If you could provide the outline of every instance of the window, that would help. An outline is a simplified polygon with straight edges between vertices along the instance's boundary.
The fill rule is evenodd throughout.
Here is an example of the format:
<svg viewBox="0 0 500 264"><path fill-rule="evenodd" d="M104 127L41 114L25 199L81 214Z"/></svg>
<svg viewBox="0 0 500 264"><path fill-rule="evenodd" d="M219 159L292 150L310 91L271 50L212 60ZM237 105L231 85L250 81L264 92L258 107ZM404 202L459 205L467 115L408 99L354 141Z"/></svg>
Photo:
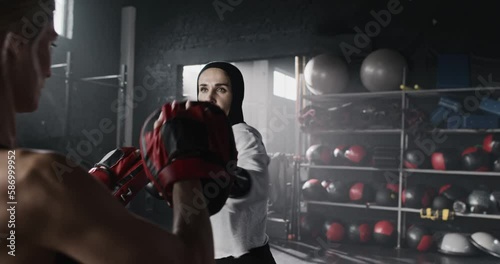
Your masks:
<svg viewBox="0 0 500 264"><path fill-rule="evenodd" d="M56 9L54 15L54 24L56 32L61 36L66 38L71 39L73 34L73 8L74 0L56 0Z"/></svg>
<svg viewBox="0 0 500 264"><path fill-rule="evenodd" d="M205 66L203 65L190 65L188 66L184 66L183 69L183 96L187 99L197 101L197 81L198 75L203 67Z"/></svg>
<svg viewBox="0 0 500 264"><path fill-rule="evenodd" d="M289 76L279 71L274 71L274 76L273 74L274 81L273 94L276 96L284 98L295 101L296 99L296 83L295 78Z"/></svg>

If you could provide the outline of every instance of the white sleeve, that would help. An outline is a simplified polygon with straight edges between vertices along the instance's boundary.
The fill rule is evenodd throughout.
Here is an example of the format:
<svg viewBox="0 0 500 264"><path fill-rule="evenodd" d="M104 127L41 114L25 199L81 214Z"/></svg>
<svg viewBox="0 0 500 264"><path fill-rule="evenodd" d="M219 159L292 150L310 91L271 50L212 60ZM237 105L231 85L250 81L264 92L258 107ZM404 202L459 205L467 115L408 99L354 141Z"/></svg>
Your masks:
<svg viewBox="0 0 500 264"><path fill-rule="evenodd" d="M255 203L268 200L269 184L269 175L268 171L269 159L266 150L258 132L250 129L239 129L234 131L236 146L238 153L238 159L237 166L247 171L250 176L251 186L250 192L245 196L238 198L229 198L226 203L229 208L233 207L248 206Z"/></svg>

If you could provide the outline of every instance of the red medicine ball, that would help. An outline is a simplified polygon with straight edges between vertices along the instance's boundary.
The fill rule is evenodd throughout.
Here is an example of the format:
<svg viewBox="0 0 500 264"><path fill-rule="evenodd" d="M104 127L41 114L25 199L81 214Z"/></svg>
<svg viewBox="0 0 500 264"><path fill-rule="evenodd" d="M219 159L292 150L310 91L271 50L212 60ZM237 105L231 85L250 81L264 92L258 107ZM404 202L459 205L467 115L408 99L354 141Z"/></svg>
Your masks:
<svg viewBox="0 0 500 264"><path fill-rule="evenodd" d="M452 149L442 149L444 150L440 150L433 153L431 159L432 167L436 170L456 170L460 168L460 156L458 152L456 150Z"/></svg>
<svg viewBox="0 0 500 264"><path fill-rule="evenodd" d="M332 156L332 152L330 148L324 145L323 145L317 144L319 145L311 145L306 152L306 157L308 161L312 164L317 165L329 165L331 164Z"/></svg>
<svg viewBox="0 0 500 264"><path fill-rule="evenodd" d="M367 154L367 152L365 148L359 145L354 145L350 147L345 151L345 157L350 161L353 163L358 165L363 164L366 158Z"/></svg>
<svg viewBox="0 0 500 264"><path fill-rule="evenodd" d="M475 147L469 147L462 152L462 164L464 169L470 171L489 171L490 169L490 158L488 152L487 152L481 148Z"/></svg>
<svg viewBox="0 0 500 264"><path fill-rule="evenodd" d="M326 234L327 240L331 242L339 242L343 240L345 236L345 229L343 225L337 222L332 222L329 226Z"/></svg>
<svg viewBox="0 0 500 264"><path fill-rule="evenodd" d="M358 224L354 223L356 224L351 224L348 231L349 233L349 237L350 241L357 243L366 243L370 241L372 237L372 229L369 224L364 223L362 224Z"/></svg>
<svg viewBox="0 0 500 264"><path fill-rule="evenodd" d="M352 202L361 203L371 202L374 200L375 196L375 192L373 188L368 184L367 184L359 182L353 185L350 189L349 195L350 199Z"/></svg>
<svg viewBox="0 0 500 264"><path fill-rule="evenodd" d="M394 243L396 232L394 225L389 221L385 220L376 223L374 227L374 239L378 244L385 245L391 245Z"/></svg>
<svg viewBox="0 0 500 264"><path fill-rule="evenodd" d="M409 228L407 232L407 243L410 248L416 249L421 252L423 252L427 251L432 247L433 241L433 237L432 235L427 228L421 226L415 225Z"/></svg>

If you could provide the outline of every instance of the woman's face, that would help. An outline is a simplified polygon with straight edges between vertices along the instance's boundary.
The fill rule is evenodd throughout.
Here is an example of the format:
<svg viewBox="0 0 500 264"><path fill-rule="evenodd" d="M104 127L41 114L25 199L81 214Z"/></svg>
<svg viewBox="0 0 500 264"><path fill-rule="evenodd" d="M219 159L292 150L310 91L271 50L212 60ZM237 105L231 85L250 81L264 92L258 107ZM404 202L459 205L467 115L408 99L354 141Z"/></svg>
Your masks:
<svg viewBox="0 0 500 264"><path fill-rule="evenodd" d="M229 77L226 72L221 69L215 68L209 68L202 73L199 78L198 92L198 101L203 101L210 102L218 106L228 115L231 107L232 99L232 90L231 81Z"/></svg>

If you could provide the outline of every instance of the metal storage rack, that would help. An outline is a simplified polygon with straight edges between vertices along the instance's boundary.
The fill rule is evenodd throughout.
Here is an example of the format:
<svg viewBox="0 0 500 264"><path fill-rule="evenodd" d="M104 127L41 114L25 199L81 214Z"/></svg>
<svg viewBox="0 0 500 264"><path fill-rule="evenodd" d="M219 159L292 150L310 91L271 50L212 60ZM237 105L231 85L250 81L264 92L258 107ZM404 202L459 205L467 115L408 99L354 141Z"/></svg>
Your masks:
<svg viewBox="0 0 500 264"><path fill-rule="evenodd" d="M297 153L302 156L305 152L305 144L310 136L321 135L351 134L360 135L391 134L400 138L400 161L399 168L385 169L369 167L329 166L316 166L304 163L300 160L295 161L294 171L292 203L294 210L291 216L292 226L289 232L295 237L300 238L301 191L300 180L300 168L310 168L334 170L375 171L385 171L398 173L399 179L399 194L406 186L406 177L410 174L420 174L469 175L477 177L500 177L500 172L443 171L418 169L405 169L403 163L403 155L408 146L408 131L405 125L405 110L408 106L410 97L434 97L446 93L459 93L481 91L500 92L500 87L457 88L453 89L408 90L381 92L371 92L319 95L305 95L306 88L303 79L303 71L307 62L305 57L296 57L297 100L296 107L297 112L305 106L305 102L316 103L326 103L348 99L352 100L383 97L384 98L401 99L401 129L355 129L318 131L310 133L299 132ZM406 218L406 213L420 213L420 209L407 208L402 206L401 198L399 197L397 207L378 206L372 203L362 204L339 203L319 201L304 201L306 205L319 205L362 209L392 211L397 212L397 248L401 248L401 244ZM485 129L481 130L469 129L436 129L428 132L436 132L454 134L473 134L500 133L500 129ZM474 214L466 214L456 213L456 217L461 217L500 220L500 215Z"/></svg>

